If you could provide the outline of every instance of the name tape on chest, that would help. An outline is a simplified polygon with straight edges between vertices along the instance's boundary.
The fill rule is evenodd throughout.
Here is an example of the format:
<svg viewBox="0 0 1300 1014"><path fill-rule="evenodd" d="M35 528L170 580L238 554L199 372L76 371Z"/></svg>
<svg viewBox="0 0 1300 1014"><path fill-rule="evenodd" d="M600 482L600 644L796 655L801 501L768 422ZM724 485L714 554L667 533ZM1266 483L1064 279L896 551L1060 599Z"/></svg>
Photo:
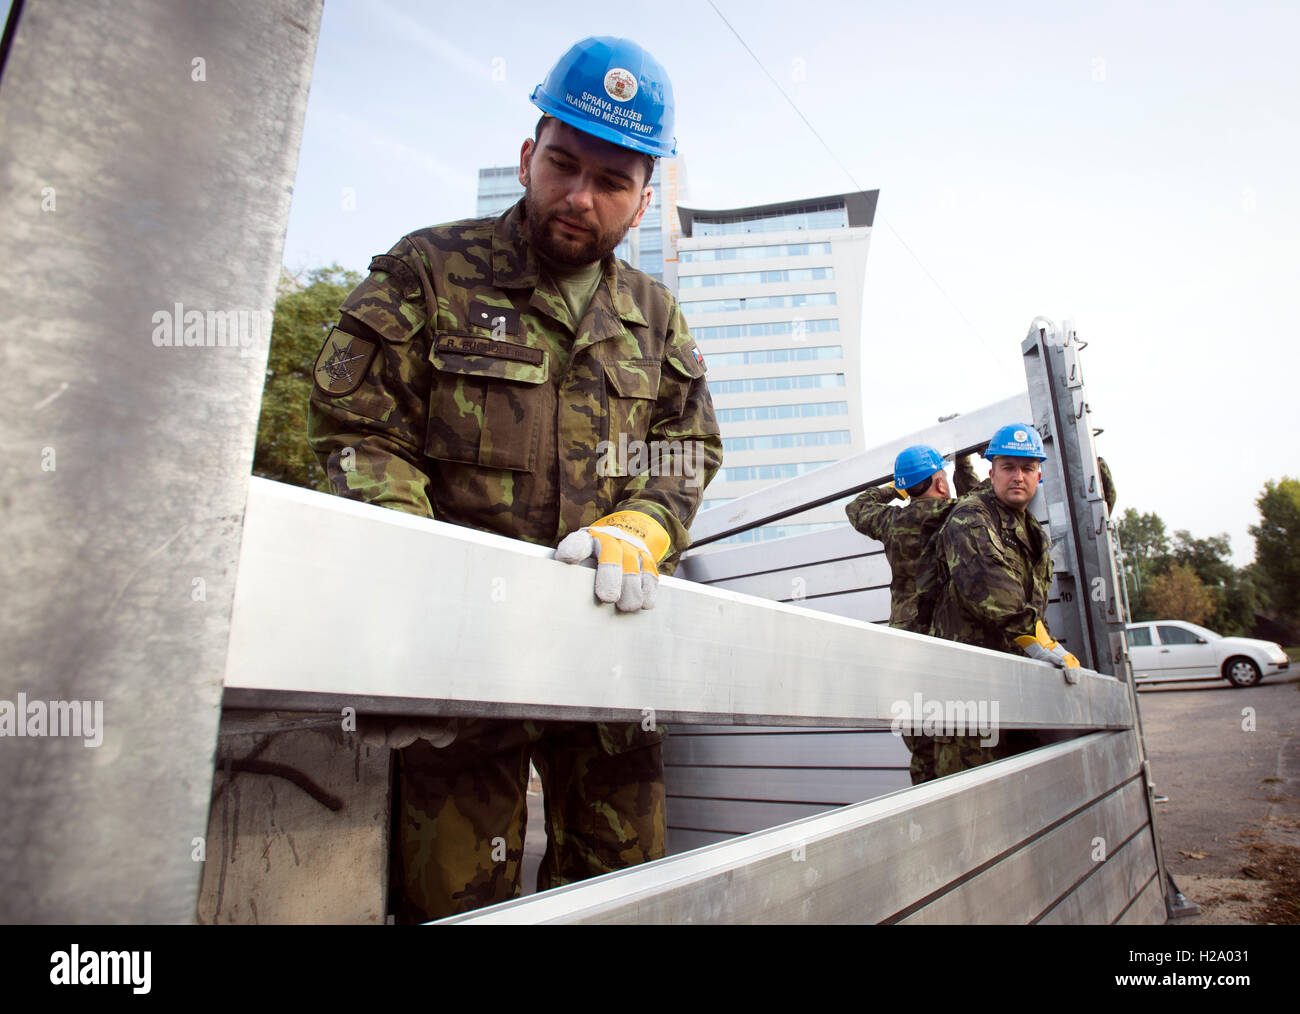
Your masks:
<svg viewBox="0 0 1300 1014"><path fill-rule="evenodd" d="M478 355L521 362L536 366L542 364L544 357L544 351L496 339L460 334L442 334L437 336L435 347L438 352L450 352L465 355Z"/></svg>

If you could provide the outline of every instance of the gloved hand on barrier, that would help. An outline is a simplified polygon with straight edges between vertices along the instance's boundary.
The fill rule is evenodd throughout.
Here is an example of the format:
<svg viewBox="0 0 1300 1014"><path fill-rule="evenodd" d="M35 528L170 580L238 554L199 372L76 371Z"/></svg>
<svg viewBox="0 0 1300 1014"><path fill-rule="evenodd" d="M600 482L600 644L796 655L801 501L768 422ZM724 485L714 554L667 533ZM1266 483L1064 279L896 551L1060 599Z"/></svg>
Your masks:
<svg viewBox="0 0 1300 1014"><path fill-rule="evenodd" d="M615 603L617 610L627 612L653 608L657 591L658 564L669 552L670 538L666 530L654 519L645 513L630 510L616 512L599 519L591 525L570 533L559 544L554 558L565 563L579 563L594 555L598 557L594 593L599 601Z"/></svg>
<svg viewBox="0 0 1300 1014"><path fill-rule="evenodd" d="M1064 675L1067 682L1073 684L1078 683L1080 678L1080 664L1077 658L1063 648L1048 632L1042 622L1037 621L1034 636L1023 635L1016 638L1016 642L1029 657L1046 662L1064 670Z"/></svg>

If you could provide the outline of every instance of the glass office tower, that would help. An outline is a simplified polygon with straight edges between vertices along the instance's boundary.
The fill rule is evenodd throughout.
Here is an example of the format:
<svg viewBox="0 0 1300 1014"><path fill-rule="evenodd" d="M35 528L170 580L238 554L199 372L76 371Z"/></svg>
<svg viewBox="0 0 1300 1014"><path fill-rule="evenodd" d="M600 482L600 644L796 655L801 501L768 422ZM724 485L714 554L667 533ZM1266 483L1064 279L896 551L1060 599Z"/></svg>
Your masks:
<svg viewBox="0 0 1300 1014"><path fill-rule="evenodd" d="M706 360L707 374L724 441L724 466L706 492L706 509L864 450L860 333L865 265L878 191L866 191L731 210L678 209L680 222L676 291L688 324ZM745 542L799 534L847 522L840 502L735 537Z"/></svg>

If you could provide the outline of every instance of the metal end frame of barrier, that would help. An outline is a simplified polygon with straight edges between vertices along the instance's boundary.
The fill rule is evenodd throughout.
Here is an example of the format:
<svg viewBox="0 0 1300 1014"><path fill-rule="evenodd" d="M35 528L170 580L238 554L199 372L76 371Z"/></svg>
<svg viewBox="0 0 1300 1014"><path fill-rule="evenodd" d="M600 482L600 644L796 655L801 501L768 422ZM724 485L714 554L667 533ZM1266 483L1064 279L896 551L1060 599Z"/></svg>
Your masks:
<svg viewBox="0 0 1300 1014"><path fill-rule="evenodd" d="M1055 579L1065 629L1053 632L1086 664L1114 676L1126 685L1135 719L1133 734L1145 763L1146 753L1137 700L1128 659L1126 636L1127 609L1116 544L1103 493L1091 414L1080 355L1084 347L1070 323L1058 327L1045 318L1036 318L1021 346L1035 425L1043 437L1046 453L1042 494L1054 543L1059 541ZM1147 789L1146 803L1152 829L1152 845L1166 891L1165 902L1170 919L1192 914L1190 907L1167 871L1155 827L1154 803Z"/></svg>

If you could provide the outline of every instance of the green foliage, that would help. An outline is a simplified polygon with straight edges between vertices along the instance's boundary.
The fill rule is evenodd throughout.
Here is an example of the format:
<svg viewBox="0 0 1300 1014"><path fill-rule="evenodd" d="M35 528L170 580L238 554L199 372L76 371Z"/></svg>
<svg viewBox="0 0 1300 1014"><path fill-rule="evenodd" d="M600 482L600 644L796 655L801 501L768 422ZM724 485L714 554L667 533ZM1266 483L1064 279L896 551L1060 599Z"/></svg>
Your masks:
<svg viewBox="0 0 1300 1014"><path fill-rule="evenodd" d="M1261 523L1249 529L1256 542L1256 570L1261 591L1268 604L1285 623L1300 623L1300 481L1285 476L1279 481L1268 481L1256 502L1261 514Z"/></svg>
<svg viewBox="0 0 1300 1014"><path fill-rule="evenodd" d="M1247 571L1232 566L1230 539L1226 533L1197 540L1186 529L1175 532L1175 542L1171 556L1174 563L1189 566L1208 590L1213 602L1213 608L1204 621L1197 621L1226 636L1247 636L1254 625L1254 614L1258 605L1258 598L1253 581Z"/></svg>
<svg viewBox="0 0 1300 1014"><path fill-rule="evenodd" d="M1138 514L1133 508L1127 508L1119 521L1118 528L1124 558L1123 563L1132 621L1140 621L1167 618L1155 615L1146 597L1151 581L1159 574L1166 572L1170 565L1170 544L1163 520L1154 513Z"/></svg>
<svg viewBox="0 0 1300 1014"><path fill-rule="evenodd" d="M306 272L305 280L284 274L279 289L270 346L253 469L255 475L321 491L328 491L325 475L306 441L306 416L315 359L331 327L338 321L338 306L363 277L335 264Z"/></svg>
<svg viewBox="0 0 1300 1014"><path fill-rule="evenodd" d="M1174 564L1168 571L1153 578L1146 590L1147 599L1158 619L1176 619L1198 624L1205 624L1214 609L1214 596L1188 564Z"/></svg>
<svg viewBox="0 0 1300 1014"><path fill-rule="evenodd" d="M1226 636L1249 634L1259 602L1256 584L1249 569L1238 569L1232 565L1230 540L1226 533L1199 539L1186 530L1175 531L1171 542L1162 518L1154 513L1139 514L1131 508L1124 512L1118 527L1125 558L1123 562L1133 621L1168 619L1182 619L1203 624ZM1186 567L1206 596L1209 611L1203 611L1200 596L1190 590L1190 583L1184 577L1173 583L1161 582L1159 598L1153 598L1155 583L1178 567ZM1187 615L1173 615L1166 611L1175 602L1193 602L1196 606L1178 606L1185 612L1190 609L1203 617L1198 621Z"/></svg>

